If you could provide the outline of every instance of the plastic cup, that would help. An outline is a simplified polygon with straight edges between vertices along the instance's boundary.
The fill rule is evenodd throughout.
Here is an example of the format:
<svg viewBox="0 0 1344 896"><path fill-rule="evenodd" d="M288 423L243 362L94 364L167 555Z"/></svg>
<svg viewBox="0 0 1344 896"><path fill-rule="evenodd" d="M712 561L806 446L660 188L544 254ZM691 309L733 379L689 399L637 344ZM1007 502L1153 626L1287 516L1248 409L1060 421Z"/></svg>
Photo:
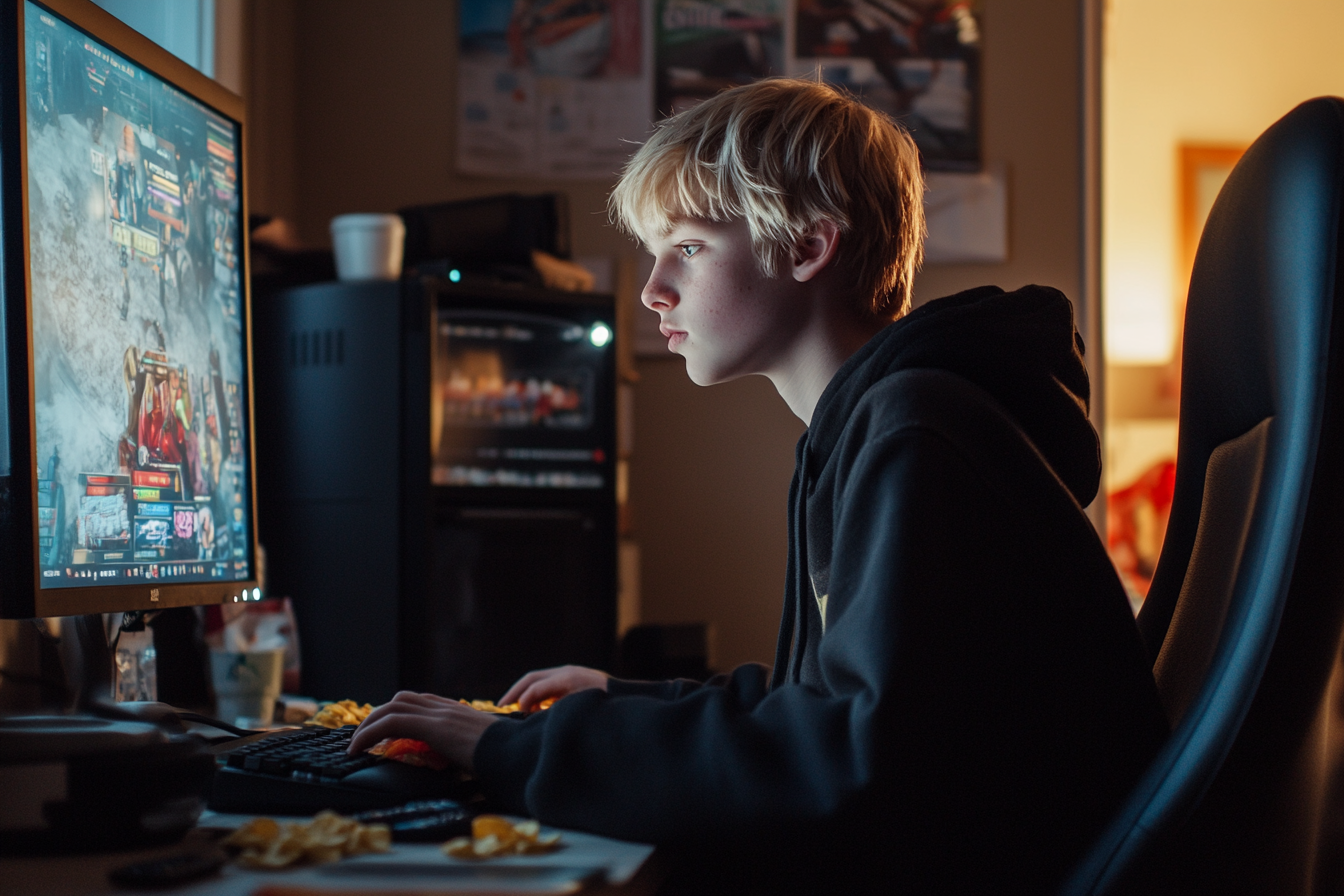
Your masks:
<svg viewBox="0 0 1344 896"><path fill-rule="evenodd" d="M211 666L214 687L217 699L217 715L221 720L243 727L267 727L272 723L276 701L280 697L284 662L284 648L239 653L211 651Z"/></svg>
<svg viewBox="0 0 1344 896"><path fill-rule="evenodd" d="M405 224L399 216L391 214L348 214L335 217L330 224L338 276L341 281L395 280L400 276L404 251Z"/></svg>

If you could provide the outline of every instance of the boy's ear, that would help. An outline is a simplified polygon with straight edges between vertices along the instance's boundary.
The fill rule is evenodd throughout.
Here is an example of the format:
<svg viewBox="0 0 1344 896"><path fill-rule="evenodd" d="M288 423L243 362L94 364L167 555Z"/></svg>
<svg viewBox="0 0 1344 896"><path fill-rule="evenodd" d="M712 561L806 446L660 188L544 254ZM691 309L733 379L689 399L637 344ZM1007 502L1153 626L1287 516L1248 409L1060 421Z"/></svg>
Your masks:
<svg viewBox="0 0 1344 896"><path fill-rule="evenodd" d="M840 239L839 227L832 221L822 218L813 228L811 232L800 240L793 248L791 255L791 270L794 279L800 282L806 282L817 276L832 260L837 252Z"/></svg>

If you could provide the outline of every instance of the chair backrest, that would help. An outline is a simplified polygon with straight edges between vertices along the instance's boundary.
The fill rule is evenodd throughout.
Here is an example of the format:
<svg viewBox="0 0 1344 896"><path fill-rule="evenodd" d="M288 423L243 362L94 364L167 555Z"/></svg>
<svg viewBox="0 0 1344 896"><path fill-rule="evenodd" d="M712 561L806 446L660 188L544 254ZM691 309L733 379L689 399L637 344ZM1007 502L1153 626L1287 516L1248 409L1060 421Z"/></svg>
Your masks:
<svg viewBox="0 0 1344 896"><path fill-rule="evenodd" d="M1344 182L1344 100L1322 97L1299 106L1261 135L1236 166L1213 206L1197 253L1186 312L1176 484L1167 536L1139 624L1174 732L1123 808L1063 889L1071 893L1147 890L1311 892L1336 870L1334 854L1321 851L1334 830L1322 811L1325 795L1337 786L1339 747L1331 739L1330 721L1340 719L1344 667L1337 671L1344 620L1344 280L1339 273Z"/></svg>

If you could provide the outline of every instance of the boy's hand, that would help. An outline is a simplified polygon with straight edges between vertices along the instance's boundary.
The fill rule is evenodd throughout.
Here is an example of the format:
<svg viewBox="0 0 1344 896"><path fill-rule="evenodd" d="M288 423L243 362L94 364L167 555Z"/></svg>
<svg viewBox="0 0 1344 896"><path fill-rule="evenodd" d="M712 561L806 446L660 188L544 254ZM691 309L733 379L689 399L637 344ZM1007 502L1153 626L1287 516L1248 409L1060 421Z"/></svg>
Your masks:
<svg viewBox="0 0 1344 896"><path fill-rule="evenodd" d="M499 720L498 716L477 710L453 700L435 695L401 691L389 702L374 709L355 732L348 749L349 754L359 754L388 737L409 738L423 741L443 757L468 771L472 771L474 750L485 729Z"/></svg>
<svg viewBox="0 0 1344 896"><path fill-rule="evenodd" d="M576 691L594 688L606 691L609 677L607 673L585 667L569 665L530 672L513 685L507 693L498 701L499 706L517 702L521 710L533 710L540 701L550 698L558 699Z"/></svg>

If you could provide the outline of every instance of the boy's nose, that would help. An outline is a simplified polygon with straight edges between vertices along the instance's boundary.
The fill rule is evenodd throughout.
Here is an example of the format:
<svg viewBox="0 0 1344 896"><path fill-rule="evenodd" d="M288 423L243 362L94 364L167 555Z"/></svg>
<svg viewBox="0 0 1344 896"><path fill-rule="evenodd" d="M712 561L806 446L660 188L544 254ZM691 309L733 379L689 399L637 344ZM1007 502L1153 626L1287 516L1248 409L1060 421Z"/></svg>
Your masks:
<svg viewBox="0 0 1344 896"><path fill-rule="evenodd" d="M676 294L659 275L659 271L655 267L641 294L641 300L644 305L654 311L664 311L669 310L677 304Z"/></svg>

